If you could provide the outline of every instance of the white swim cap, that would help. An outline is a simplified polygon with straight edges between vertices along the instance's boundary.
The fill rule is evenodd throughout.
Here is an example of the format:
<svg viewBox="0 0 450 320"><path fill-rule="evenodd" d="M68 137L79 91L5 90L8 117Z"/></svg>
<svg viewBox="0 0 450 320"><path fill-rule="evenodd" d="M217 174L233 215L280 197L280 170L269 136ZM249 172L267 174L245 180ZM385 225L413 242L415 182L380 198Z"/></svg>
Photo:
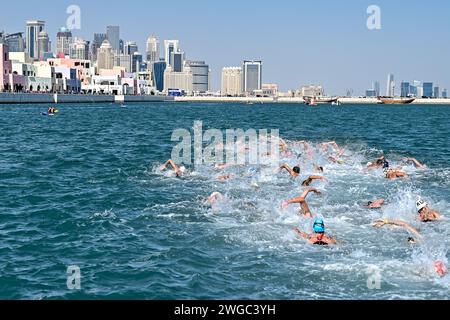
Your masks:
<svg viewBox="0 0 450 320"><path fill-rule="evenodd" d="M368 167L373 165L373 163L372 162L368 162L367 165Z"/></svg>
<svg viewBox="0 0 450 320"><path fill-rule="evenodd" d="M186 167L182 166L179 168L179 170L181 173L185 173L186 171Z"/></svg>
<svg viewBox="0 0 450 320"><path fill-rule="evenodd" d="M417 210L420 211L429 205L428 204L428 203L421 199L419 199L416 204Z"/></svg>

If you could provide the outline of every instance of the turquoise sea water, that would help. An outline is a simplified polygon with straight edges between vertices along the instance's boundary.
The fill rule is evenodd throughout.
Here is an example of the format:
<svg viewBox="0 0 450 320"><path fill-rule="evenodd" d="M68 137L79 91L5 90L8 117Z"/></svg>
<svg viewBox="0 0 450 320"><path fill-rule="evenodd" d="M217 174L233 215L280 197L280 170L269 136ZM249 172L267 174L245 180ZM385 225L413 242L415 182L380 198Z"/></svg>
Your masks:
<svg viewBox="0 0 450 320"><path fill-rule="evenodd" d="M128 105L126 109L112 103L96 105L60 105L60 115L44 118L45 106L0 106L0 299L448 299L450 295L450 276L438 279L433 270L434 260L448 262L450 243L449 219L425 226L415 220L415 201L420 195L446 216L450 216L450 108L446 106L353 106L308 108L302 105L164 104ZM324 154L315 160L324 167L327 181L314 184L323 191L322 197L310 196L308 200L313 213L325 218L328 230L341 242L336 248L312 247L296 237L292 229L298 226L307 231L311 230L311 220L298 217L295 205L285 211L280 209L281 202L301 193L300 181L262 169L253 177L245 176L243 168L231 168L224 171L237 177L224 183L216 179L221 172L209 167L190 168L190 173L181 180L160 173L158 167L169 158L174 145L170 140L173 129L191 129L195 120L202 120L205 128L280 129L281 136L289 141L307 140L313 143L334 140L347 149L343 165L329 164ZM380 172L363 172L363 165L385 152L393 166L401 166L403 156L414 156L428 165L429 170L418 170L410 165L402 166L412 180L386 181ZM401 219L420 229L425 241L414 246L407 243L406 231L373 228L370 223L381 217ZM67 288L67 266L78 265L81 270L81 291L72 291ZM361 207L361 202L385 197L387 205L382 211L367 211ZM381 278L381 289L370 290L366 284L371 271L376 269ZM227 198L210 208L203 203L214 190L223 193ZM309 175L309 163L303 163L302 179ZM250 185L256 178L258 190ZM296 159L283 159L295 165Z"/></svg>

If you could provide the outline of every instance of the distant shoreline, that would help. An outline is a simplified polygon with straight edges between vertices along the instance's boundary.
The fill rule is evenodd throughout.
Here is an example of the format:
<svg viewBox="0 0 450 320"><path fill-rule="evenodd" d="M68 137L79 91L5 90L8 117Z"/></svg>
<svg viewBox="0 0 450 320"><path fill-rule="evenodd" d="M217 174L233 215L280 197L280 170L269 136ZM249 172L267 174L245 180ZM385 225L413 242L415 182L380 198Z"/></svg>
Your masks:
<svg viewBox="0 0 450 320"><path fill-rule="evenodd" d="M96 95L74 94L59 94L37 93L0 93L0 104L42 104L65 103L128 103L151 102L210 103L231 103L254 104L274 103L285 104L305 104L305 99L298 97L293 98L287 97L221 97L207 96L185 97L152 96L146 95ZM339 103L343 105L362 104L379 104L379 100L375 98L347 97L338 97ZM416 105L450 105L450 99L417 99L411 104Z"/></svg>

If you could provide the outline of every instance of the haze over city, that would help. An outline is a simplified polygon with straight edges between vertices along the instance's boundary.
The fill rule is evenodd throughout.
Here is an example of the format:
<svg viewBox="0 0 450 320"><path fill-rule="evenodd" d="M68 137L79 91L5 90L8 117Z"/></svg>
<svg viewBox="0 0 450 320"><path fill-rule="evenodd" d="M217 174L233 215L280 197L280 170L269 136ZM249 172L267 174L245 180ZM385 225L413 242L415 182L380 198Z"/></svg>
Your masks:
<svg viewBox="0 0 450 320"><path fill-rule="evenodd" d="M384 93L388 73L394 74L399 94L400 81L430 81L443 88L449 88L450 57L450 45L447 40L450 23L448 16L450 5L447 1L434 0L426 2L394 1L345 1L345 3L333 1L301 1L285 0L274 3L269 1L245 2L233 0L224 2L202 0L191 3L175 0L169 4L155 1L134 1L126 6L117 1L80 1L37 2L10 2L2 4L0 30L7 32L25 32L25 20L38 19L46 21L46 28L54 47L56 34L60 27L64 26L68 16L66 10L69 5L75 4L81 8L81 29L72 31L74 36L92 41L94 33L104 33L107 25L120 25L120 39L137 41L141 52L145 54L145 42L152 33L160 39L178 39L187 59L207 61L212 71L212 90L220 90L221 68L228 66L240 66L244 59L263 60L263 75L265 83L278 83L281 90L297 89L302 85L321 84L329 95L345 95L350 88L355 95L362 95L371 85L373 81L380 81ZM368 16L367 9L372 3L381 7L381 30L369 30L366 24Z"/></svg>

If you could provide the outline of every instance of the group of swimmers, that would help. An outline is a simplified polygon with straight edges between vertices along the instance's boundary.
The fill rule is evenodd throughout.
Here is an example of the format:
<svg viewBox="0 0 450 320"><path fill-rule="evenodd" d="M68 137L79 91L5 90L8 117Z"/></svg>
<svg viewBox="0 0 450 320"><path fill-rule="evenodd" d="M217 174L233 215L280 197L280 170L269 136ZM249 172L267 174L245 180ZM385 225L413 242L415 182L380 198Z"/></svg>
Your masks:
<svg viewBox="0 0 450 320"><path fill-rule="evenodd" d="M328 180L324 176L324 167L314 164L314 170L317 174L311 175L300 184L306 189L298 197L284 201L281 206L284 209L291 205L299 204L299 213L302 217L314 219L312 233L307 233L297 228L293 230L298 236L306 240L309 244L316 245L335 245L339 242L334 237L327 233L327 231L324 219L316 217L312 212L306 200L311 193L318 195L322 194L318 189L310 187L315 181L324 181ZM384 155L368 163L364 171L378 169L382 169L384 177L389 180L400 179L409 179L408 174L400 168L392 168ZM373 227L378 228L389 226L402 228L409 232L412 236L408 238L408 242L413 244L422 239L422 237L419 231L404 221L396 220L380 219L373 222ZM425 223L434 222L441 219L441 215L438 211L431 208L428 203L419 198L416 203L418 221ZM328 153L330 147L332 150L332 155L328 154L328 161L332 164L344 164L345 149L342 148L334 141L321 144L321 148L324 153ZM186 172L186 168L175 164L173 160L168 160L162 168L162 171L171 168L173 173L178 177L182 177ZM305 151L305 154L300 154L297 158L305 157L309 160L312 161L315 150L308 142L304 141L293 142L297 146L302 145ZM290 168L289 164L284 164L278 169L281 171L285 170L292 178L296 179L300 176L302 171L300 164ZM280 150L285 157L290 158L295 157L295 152L289 148L287 143L282 139L280 145ZM378 209L382 208L386 201L383 199L378 199L364 204L365 209ZM411 163L417 168L426 170L426 166L414 158L403 158L404 163ZM214 192L207 200L210 205L223 198L222 194L218 192ZM436 264L436 272L441 276L445 275L447 271L442 262L438 261ZM230 174L222 174L216 178L221 181L229 180L234 177ZM217 165L216 169L226 169L230 165Z"/></svg>

